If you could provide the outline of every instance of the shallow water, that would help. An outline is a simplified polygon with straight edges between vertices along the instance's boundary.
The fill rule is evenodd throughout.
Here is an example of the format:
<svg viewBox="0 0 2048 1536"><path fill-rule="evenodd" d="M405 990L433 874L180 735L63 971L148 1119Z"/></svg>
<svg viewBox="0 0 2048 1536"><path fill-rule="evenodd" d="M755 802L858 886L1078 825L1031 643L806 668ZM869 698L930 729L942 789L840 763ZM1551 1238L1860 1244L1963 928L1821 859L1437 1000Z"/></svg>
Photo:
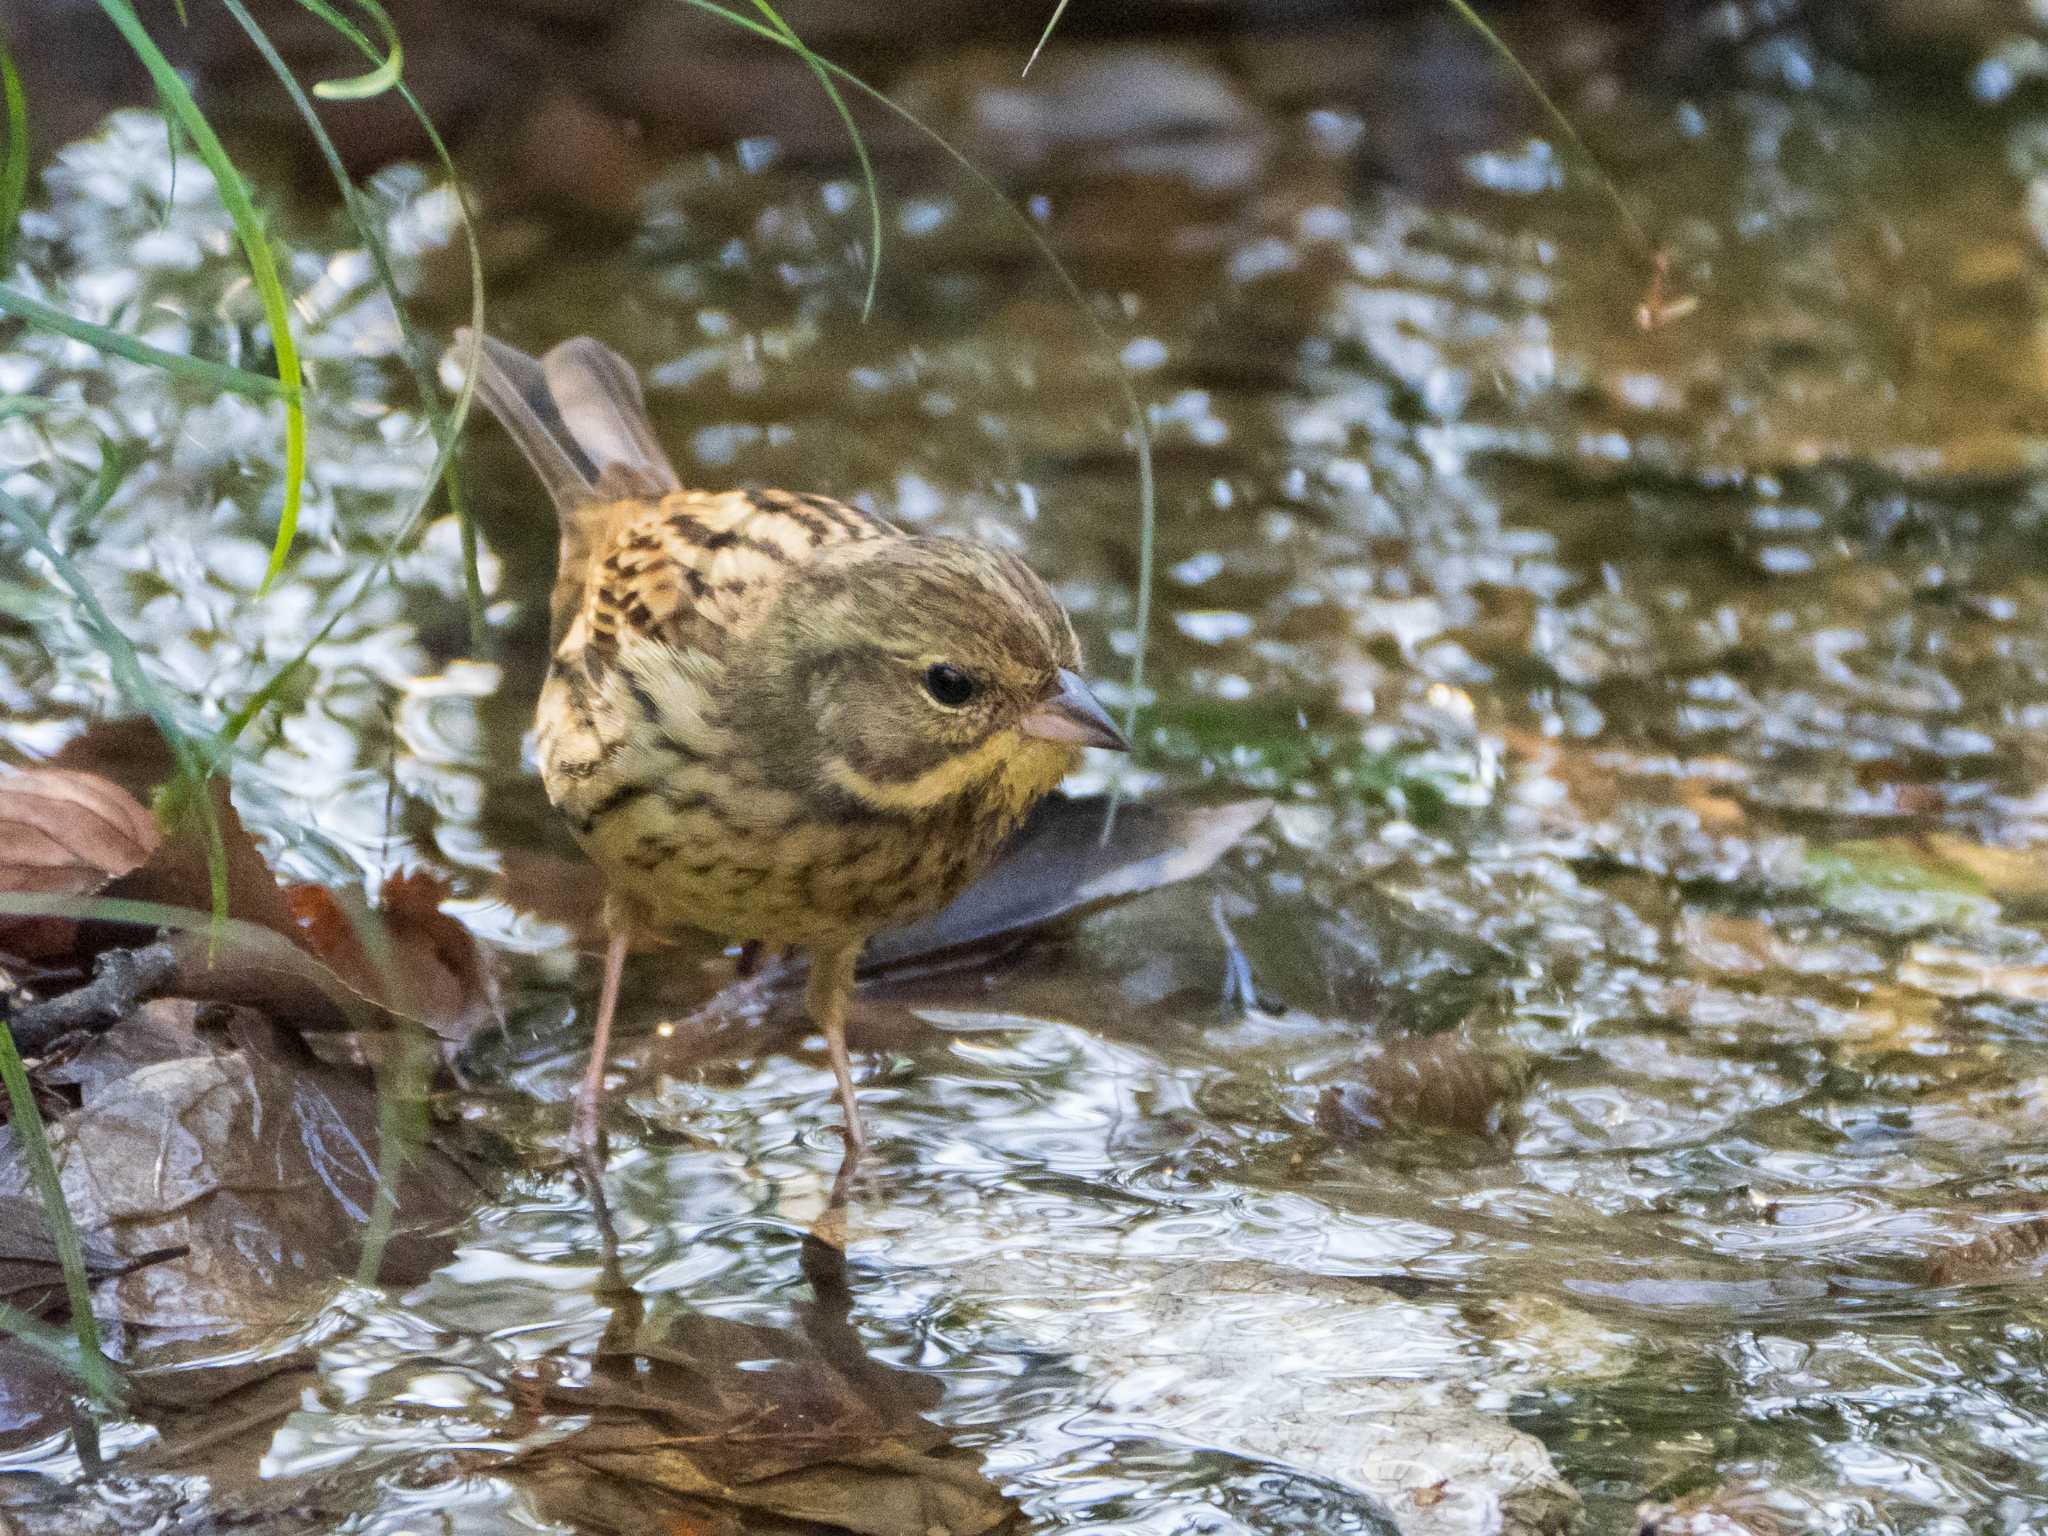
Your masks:
<svg viewBox="0 0 2048 1536"><path fill-rule="evenodd" d="M1133 788L1275 795L1275 815L1209 879L1097 918L1056 951L872 1001L895 1026L864 1072L873 1162L853 1215L852 1318L869 1356L925 1383L931 1413L1043 1530L1460 1530L1462 1484L1391 1509L1369 1498L1417 1423L1498 1454L1575 1486L1601 1529L1647 1498L1761 1484L1828 1530L2013 1530L2048 1519L2043 1325L2024 1269L1992 1262L1931 1284L1932 1259L2031 1209L2048 1171L2048 929L2048 570L2040 493L2042 119L1856 77L1781 36L1690 81L1629 83L1588 120L1698 308L1653 332L1635 325L1646 277L1597 193L1511 129L1425 186L1384 175L1407 105L1362 117L1255 74L1244 120L1143 155L1071 150L1020 177L1151 402L1160 476L1158 609ZM893 160L882 300L863 326L856 195L758 144L674 168L627 237L566 239L495 280L492 328L531 345L590 329L634 357L686 474L817 488L924 526L1012 541L1058 584L1114 701L1131 651L1136 512L1118 397L1101 351L988 203L933 161ZM487 537L495 659L466 660L455 530L444 516L349 615L282 724L237 779L239 802L287 876L367 881L410 860L456 869L472 926L516 952L508 1032L478 1045L468 1108L533 1150L442 1272L411 1294L346 1297L361 1325L325 1348L321 1400L292 1416L268 1467L398 1469L432 1446L510 1444L512 1375L543 1354L584 1360L605 1328L588 1206L540 1145L523 1095L565 1092L590 981L560 929L491 895L505 851L561 847L523 753L552 538L511 450L486 430L469 458ZM341 233L305 216L297 261L317 393L314 490L291 578L255 602L278 454L267 417L38 338L0 359L0 388L85 402L0 434L8 487L33 498L53 459L90 470L98 431L133 446L139 467L91 526L60 525L162 680L211 720L286 654L404 511L429 455L391 357L393 330ZM617 1117L613 1199L651 1321L709 1315L786 1328L810 1297L797 1256L838 1154L828 1072L817 1052L676 1065L652 1046ZM169 175L155 126L128 118L62 158L27 257L54 299L176 345L232 346L254 313L196 166ZM1384 1044L1442 1030L1514 1073L1493 1131L1347 1133L1316 1106ZM112 695L84 637L45 611L0 632L0 689L14 746L45 752ZM485 1464L364 1478L358 1529L396 1532L459 1490L436 1530L546 1528ZM446 328L445 203L410 173L382 180L426 323ZM711 990L682 960L628 998L641 1032ZM1228 1001L1222 919L1252 968L1259 1005Z"/></svg>

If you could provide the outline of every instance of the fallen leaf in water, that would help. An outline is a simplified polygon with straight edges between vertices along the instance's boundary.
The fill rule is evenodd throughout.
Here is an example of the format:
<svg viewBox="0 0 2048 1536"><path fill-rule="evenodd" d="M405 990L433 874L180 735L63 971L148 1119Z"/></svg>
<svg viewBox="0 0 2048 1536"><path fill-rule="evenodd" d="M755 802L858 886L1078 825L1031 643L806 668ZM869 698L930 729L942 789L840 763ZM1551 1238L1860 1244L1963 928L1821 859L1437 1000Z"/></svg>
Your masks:
<svg viewBox="0 0 2048 1536"><path fill-rule="evenodd" d="M94 774L40 767L0 776L0 892L88 897L144 864L160 846L160 833L146 809L118 785ZM76 942L77 922L68 918L0 916L0 949L24 959L43 959L70 953Z"/></svg>
<svg viewBox="0 0 2048 1536"><path fill-rule="evenodd" d="M174 757L149 719L134 717L95 722L51 759L51 766L87 770L110 778L143 804L156 806L164 840L147 862L107 888L108 896L210 912L212 891L207 820L198 804L187 804ZM259 846L239 818L225 780L210 779L206 788L221 835L230 916L284 933L291 932L291 918L280 888Z"/></svg>
<svg viewBox="0 0 2048 1536"><path fill-rule="evenodd" d="M74 1219L123 1260L182 1245L186 1256L123 1276L108 1292L108 1313L137 1329L210 1336L263 1330L293 1321L356 1262L376 1185L378 1105L375 1089L361 1074L315 1061L293 1035L244 1010L227 1010L220 1026L201 1025L196 1010L181 1020L163 1020L138 1059L128 1058L120 1029L93 1041L70 1068L85 1090L82 1106L49 1128L52 1148ZM450 1157L429 1148L401 1177L396 1232L387 1253L386 1277L400 1284L419 1277L446 1253L441 1232L464 1214L473 1183ZM0 1197L27 1198L31 1179L12 1136L0 1142ZM93 1058L100 1051L131 1066L125 1073ZM189 1030L190 1047L177 1054L180 1028Z"/></svg>
<svg viewBox="0 0 2048 1536"><path fill-rule="evenodd" d="M24 1196L0 1196L0 1297L22 1311L41 1316L65 1299L61 1263L50 1237L39 1200ZM128 1257L89 1232L81 1237L87 1275L94 1283L181 1256L176 1249L161 1249Z"/></svg>
<svg viewBox="0 0 2048 1536"><path fill-rule="evenodd" d="M1110 821L1108 797L1052 797L1040 803L994 868L942 911L927 920L878 934L863 953L862 971L871 972L999 947L1136 896L1201 876L1271 812L1273 801L1261 798L1205 805L1163 799L1121 804Z"/></svg>
<svg viewBox="0 0 2048 1536"><path fill-rule="evenodd" d="M1316 1108L1317 1125L1332 1135L1355 1137L1382 1134L1395 1129L1437 1130L1467 1135L1489 1135L1500 1129L1500 1117L1519 1075L1513 1062L1461 1034L1455 1033L1399 1041L1358 1067L1358 1081L1326 1088Z"/></svg>
<svg viewBox="0 0 2048 1536"><path fill-rule="evenodd" d="M739 1531L761 1516L859 1536L978 1536L1008 1522L1015 1509L969 1454L957 1452L921 1410L938 1394L936 1381L866 1360L842 1299L804 1306L802 1332L686 1313L657 1342L607 1346L583 1385L542 1389L548 1407L588 1418L577 1432L493 1465L528 1490L543 1514L587 1532L634 1536L650 1531Z"/></svg>
<svg viewBox="0 0 2048 1536"><path fill-rule="evenodd" d="M0 1336L0 1445L14 1451L47 1437L51 1432L69 1428L69 1412L78 1391L78 1380L70 1370L48 1355L13 1338ZM68 1494L73 1507L71 1524L60 1529L76 1531L76 1494ZM0 1531L12 1531L10 1526L0 1526Z"/></svg>

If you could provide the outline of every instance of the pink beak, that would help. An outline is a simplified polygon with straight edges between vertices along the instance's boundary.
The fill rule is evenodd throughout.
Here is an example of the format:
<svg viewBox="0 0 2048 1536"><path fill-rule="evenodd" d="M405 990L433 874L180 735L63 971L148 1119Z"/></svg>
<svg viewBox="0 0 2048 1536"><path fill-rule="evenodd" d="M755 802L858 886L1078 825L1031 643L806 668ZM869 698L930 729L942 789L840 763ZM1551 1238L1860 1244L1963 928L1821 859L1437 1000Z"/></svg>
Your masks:
<svg viewBox="0 0 2048 1536"><path fill-rule="evenodd" d="M1068 669L1059 670L1057 692L1023 717L1018 727L1024 735L1047 741L1129 752L1131 746L1078 674Z"/></svg>

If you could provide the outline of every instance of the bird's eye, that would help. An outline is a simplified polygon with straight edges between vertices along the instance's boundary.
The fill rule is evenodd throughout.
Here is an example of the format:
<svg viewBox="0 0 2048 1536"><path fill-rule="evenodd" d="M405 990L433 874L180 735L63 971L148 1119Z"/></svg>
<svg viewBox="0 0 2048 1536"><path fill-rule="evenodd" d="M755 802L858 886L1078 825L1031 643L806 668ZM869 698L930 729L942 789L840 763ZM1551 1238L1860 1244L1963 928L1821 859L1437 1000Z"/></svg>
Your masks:
<svg viewBox="0 0 2048 1536"><path fill-rule="evenodd" d="M924 675L924 687L934 701L947 708L958 708L966 704L977 692L978 686L974 679L958 668L945 663L931 665Z"/></svg>

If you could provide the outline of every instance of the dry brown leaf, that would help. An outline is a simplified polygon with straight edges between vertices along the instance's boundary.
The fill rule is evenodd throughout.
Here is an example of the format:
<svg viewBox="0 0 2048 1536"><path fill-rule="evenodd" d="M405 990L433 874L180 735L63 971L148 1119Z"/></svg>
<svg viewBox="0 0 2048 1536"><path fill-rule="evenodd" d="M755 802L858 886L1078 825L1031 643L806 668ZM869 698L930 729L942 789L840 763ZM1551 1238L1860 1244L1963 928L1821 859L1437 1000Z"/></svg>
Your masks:
<svg viewBox="0 0 2048 1536"><path fill-rule="evenodd" d="M99 721L69 742L51 761L51 766L104 774L145 805L157 805L160 791L177 779L177 764L153 725L144 718ZM204 911L212 909L212 887L206 819L197 806L177 809L173 790L162 844L151 858L108 888L107 895ZM294 931L291 914L264 855L234 809L227 783L216 778L207 785L222 838L226 864L229 915L286 934Z"/></svg>
<svg viewBox="0 0 2048 1536"><path fill-rule="evenodd" d="M162 838L147 810L116 783L91 773L40 767L0 776L0 892L77 897L93 895L143 865L158 849ZM76 923L68 918L0 917L0 949L26 959L43 959L70 952L76 941Z"/></svg>
<svg viewBox="0 0 2048 1536"><path fill-rule="evenodd" d="M358 1072L314 1061L296 1037L243 1009L202 1030L188 1004L157 1004L159 1032L138 1048L119 1029L94 1039L72 1065L85 1102L49 1129L52 1150L72 1212L113 1257L130 1265L170 1247L186 1247L186 1255L128 1273L102 1295L107 1313L133 1329L222 1338L288 1325L355 1264L377 1185L379 1106L376 1088ZM399 1172L397 1226L385 1256L387 1281L410 1284L447 1257L449 1230L480 1191L455 1159L430 1146ZM27 1163L11 1143L0 1143L0 1200L33 1198Z"/></svg>

